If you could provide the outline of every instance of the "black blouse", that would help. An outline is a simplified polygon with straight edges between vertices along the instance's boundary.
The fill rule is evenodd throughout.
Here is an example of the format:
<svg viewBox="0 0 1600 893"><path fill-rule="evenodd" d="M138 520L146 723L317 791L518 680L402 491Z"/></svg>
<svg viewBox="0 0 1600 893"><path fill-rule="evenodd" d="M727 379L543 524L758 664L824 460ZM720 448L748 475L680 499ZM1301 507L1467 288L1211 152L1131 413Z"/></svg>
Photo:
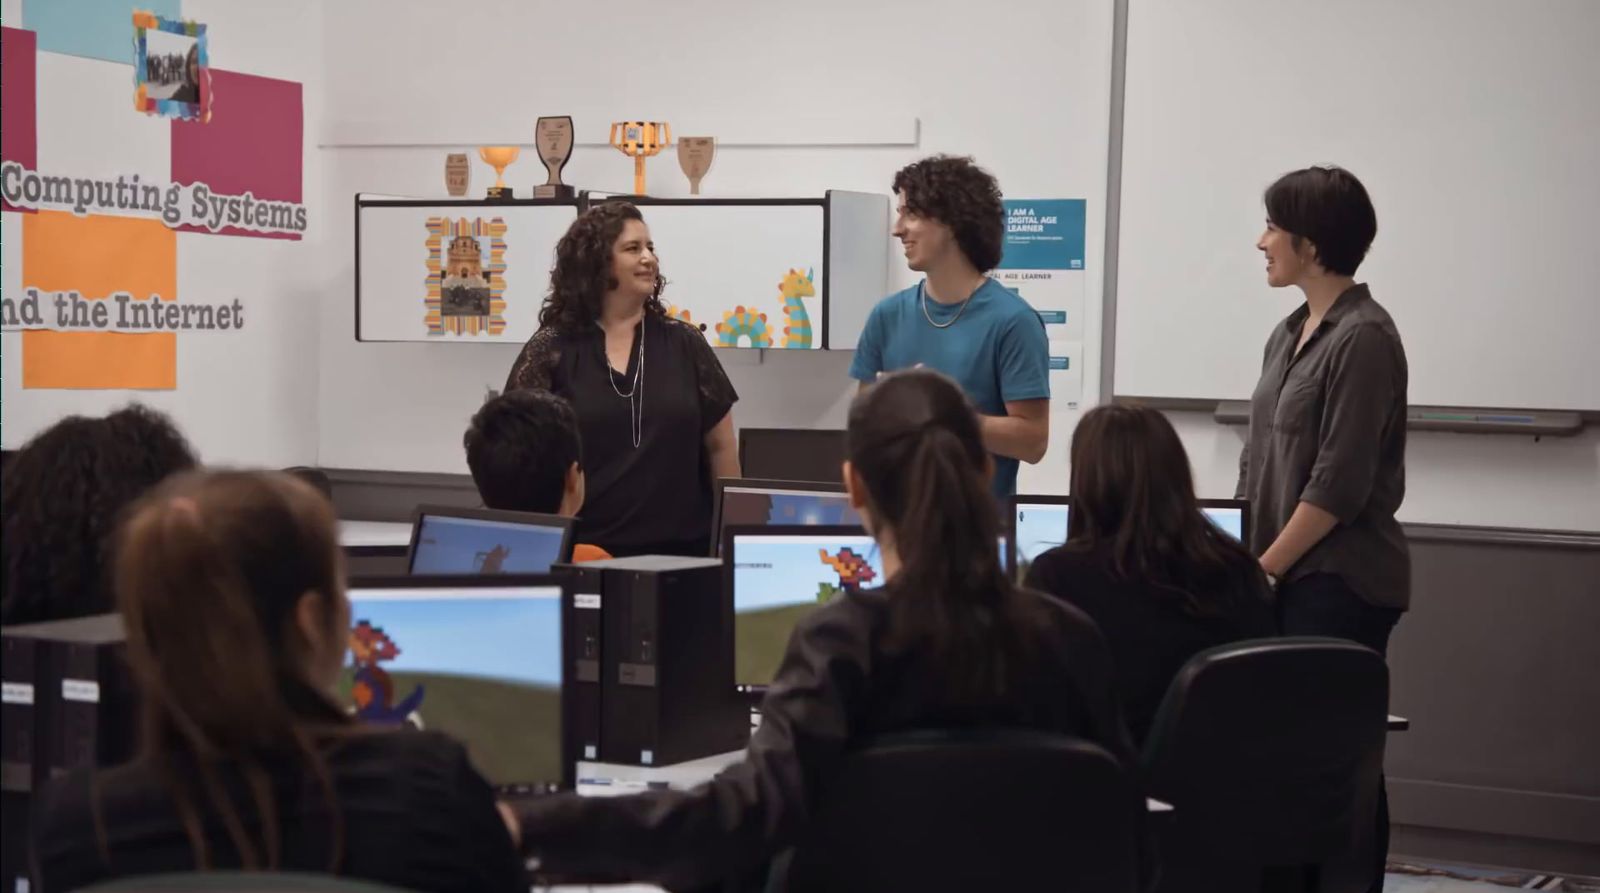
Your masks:
<svg viewBox="0 0 1600 893"><path fill-rule="evenodd" d="M1208 648L1241 640L1270 637L1277 634L1269 586L1258 565L1241 557L1240 567L1220 584L1232 589L1221 602L1226 608L1215 616L1198 617L1184 612L1170 593L1146 580L1122 579L1113 573L1110 554L1070 544L1045 551L1030 565L1026 585L1080 609L1096 623L1110 647L1124 715L1136 744L1141 747L1173 678L1190 658ZM1185 585L1197 590L1209 584L1197 573Z"/></svg>
<svg viewBox="0 0 1600 893"><path fill-rule="evenodd" d="M524 851L539 860L542 874L563 881L644 881L679 890L742 876L798 837L817 798L854 744L878 734L929 728L994 727L1027 728L1082 737L1104 746L1128 766L1135 760L1117 705L1110 654L1094 623L1076 609L1029 591L1022 596L1040 601L1038 623L1028 631L1041 637L1034 664L1015 668L1005 692L984 703L954 705L939 685L940 674L925 655L886 648L891 594L876 590L842 596L808 614L795 628L773 685L762 702L762 722L751 739L744 760L695 789L601 798L564 793L528 802L521 815Z"/></svg>
<svg viewBox="0 0 1600 893"><path fill-rule="evenodd" d="M636 330L627 370L611 370L601 327L572 334L547 325L528 341L514 365L504 389L542 388L571 401L579 419L587 493L575 531L579 541L599 546L614 555L662 554L707 555L710 549L711 481L704 436L728 414L738 396L703 334L691 325L648 312ZM636 423L640 442L634 446Z"/></svg>

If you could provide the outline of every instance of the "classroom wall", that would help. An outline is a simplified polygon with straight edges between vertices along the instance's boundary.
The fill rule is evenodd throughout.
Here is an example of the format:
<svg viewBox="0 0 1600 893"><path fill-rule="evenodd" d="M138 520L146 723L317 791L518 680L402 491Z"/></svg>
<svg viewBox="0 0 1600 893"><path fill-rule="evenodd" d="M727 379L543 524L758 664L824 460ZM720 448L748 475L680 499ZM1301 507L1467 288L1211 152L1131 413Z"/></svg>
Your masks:
<svg viewBox="0 0 1600 893"><path fill-rule="evenodd" d="M998 176L1008 197L1088 199L1088 339L1096 339L1109 101L1111 3L1080 0L1050 5L1009 0L988 4L976 29L971 5L953 0L752 4L721 0L684 5L628 0L610 4L486 3L444 28L437 4L363 1L329 4L325 10L327 114L346 138L379 145L326 148L325 198L334 245L323 279L319 459L324 466L446 472L464 471L459 434L487 389L500 389L517 351L509 347L444 344L359 344L352 341L353 195L357 192L442 196L445 148L406 148L401 131L447 141L496 131L526 142L539 115L573 114L580 140L602 140L613 119L666 119L680 135L732 133L771 144L758 148L721 147L702 189L714 196L815 196L830 188L887 193L896 168L938 150L971 154ZM846 377L851 354L724 351L720 355L742 398L733 415L740 427L842 427L853 385ZM581 187L627 191L633 164L613 148L579 146L563 178ZM1045 466L1023 471L1025 489L1060 489L1072 414L1057 412L1055 445ZM685 195L687 185L670 150L649 162L652 194ZM523 191L544 173L527 150L507 172ZM473 192L479 195L494 175L473 153ZM921 134L917 146L883 145L883 130ZM383 40L342 40L341 34L370 34L381 20ZM1097 363L1091 354L1084 392L1097 391ZM496 62L483 73L461 63L480 58ZM896 288L915 281L897 265ZM670 279L672 246L659 246Z"/></svg>
<svg viewBox="0 0 1600 893"><path fill-rule="evenodd" d="M1600 429L1590 426L1577 436L1536 438L1506 434L1467 434L1408 431L1406 473L1407 495L1397 515L1404 522L1547 530L1600 531ZM1197 490L1206 495L1232 495L1237 478L1238 460L1246 428L1219 424L1206 412L1168 412L1194 465Z"/></svg>
<svg viewBox="0 0 1600 893"><path fill-rule="evenodd" d="M183 0L183 17L207 24L213 68L301 83L304 108L303 191L310 230L298 241L180 232L176 236L178 298L222 305L238 297L246 308L246 327L234 333L182 333L177 340L177 390L67 390L22 388L22 336L12 331L0 336L3 446L11 450L63 416L74 413L102 414L136 399L170 413L206 461L281 466L316 461L316 397L318 368L313 321L319 300L314 275L326 227L313 125L321 118L322 27L317 0L292 0L267 6L212 0ZM78 174L138 174L148 180L171 181L170 122L134 111L132 65L41 51L37 63L38 162L43 169ZM3 222L5 294L22 294L21 213L5 212ZM27 29L34 4L7 0L0 15L7 27ZM219 90L218 103L231 99Z"/></svg>

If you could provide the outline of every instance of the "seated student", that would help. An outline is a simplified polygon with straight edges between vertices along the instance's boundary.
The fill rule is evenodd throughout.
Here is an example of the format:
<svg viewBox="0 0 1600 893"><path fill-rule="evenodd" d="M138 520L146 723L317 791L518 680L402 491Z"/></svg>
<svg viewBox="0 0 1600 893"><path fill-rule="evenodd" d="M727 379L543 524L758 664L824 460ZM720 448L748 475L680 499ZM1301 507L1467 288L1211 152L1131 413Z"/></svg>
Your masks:
<svg viewBox="0 0 1600 893"><path fill-rule="evenodd" d="M464 438L468 467L486 508L576 517L585 500L585 478L581 463L581 443L576 415L568 402L547 390L528 389L505 392L486 402L473 417ZM573 560L578 563L613 557L600 547L581 543L574 546Z"/></svg>
<svg viewBox="0 0 1600 893"><path fill-rule="evenodd" d="M183 475L143 499L119 534L113 579L119 608L127 626L127 660L140 698L142 755L115 769L73 773L45 788L36 831L36 854L45 890L64 890L131 875L207 870L253 869L338 874L418 891L526 891L525 874L506 820L460 744L438 733L388 731L356 724L333 698L343 672L350 617L332 508L309 484L279 473L222 472Z"/></svg>
<svg viewBox="0 0 1600 893"><path fill-rule="evenodd" d="M1190 657L1207 648L1232 641L1276 635L1266 576L1246 548L1208 520L1196 501L1188 458L1174 429L1162 413L1148 408L1112 405L1093 409L1078 422L1071 449L1071 502L1067 543L1038 557L1029 570L1025 585L1065 600L1093 618L1111 646L1125 716L1136 741L1141 744L1171 680Z"/></svg>
<svg viewBox="0 0 1600 893"><path fill-rule="evenodd" d="M3 596L0 600L0 623L10 625L90 616L113 611L113 603L105 575L106 551L119 512L137 497L173 473L194 468L197 456L167 416L135 404L100 418L68 416L35 436L8 463L0 489L0 559L3 568Z"/></svg>
<svg viewBox="0 0 1600 893"><path fill-rule="evenodd" d="M692 791L658 791L616 798L584 798L564 793L527 804L522 817L523 849L556 879L634 879L679 889L746 875L800 835L809 811L850 747L875 734L928 728L1021 727L1076 735L1101 744L1126 761L1133 757L1116 705L1108 650L1092 623L1077 610L1013 585L1002 568L997 551L998 523L989 481L994 469L975 412L956 383L934 371L909 371L888 375L859 395L850 410L845 475L850 498L877 542L887 584L881 589L842 594L808 615L795 629L775 680L761 706L763 721L750 742L745 760Z"/></svg>

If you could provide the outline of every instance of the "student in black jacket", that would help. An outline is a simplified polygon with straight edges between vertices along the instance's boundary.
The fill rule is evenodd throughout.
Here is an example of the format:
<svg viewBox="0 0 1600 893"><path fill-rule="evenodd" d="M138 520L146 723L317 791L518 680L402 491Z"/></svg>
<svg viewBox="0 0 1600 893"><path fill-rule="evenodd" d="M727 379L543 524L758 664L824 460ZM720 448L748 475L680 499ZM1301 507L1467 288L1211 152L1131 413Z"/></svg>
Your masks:
<svg viewBox="0 0 1600 893"><path fill-rule="evenodd" d="M119 533L113 584L126 627L128 663L141 697L142 753L134 762L114 769L70 774L44 791L35 850L45 891L53 893L131 875L240 868L339 874L418 891L525 891L527 887L506 817L459 744L435 732L404 733L357 727L332 698L344 661L350 617L331 506L311 486L288 475L236 472L184 475L155 490L138 505Z"/></svg>
<svg viewBox="0 0 1600 893"><path fill-rule="evenodd" d="M1095 621L1111 647L1123 709L1136 742L1142 743L1170 682L1185 663L1200 650L1229 642L1276 635L1266 576L1245 547L1206 519L1195 497L1188 457L1173 427L1159 411L1141 407L1111 405L1093 409L1078 422L1071 450L1071 502L1066 543L1041 555L1030 568L1025 583L1079 608Z"/></svg>
<svg viewBox="0 0 1600 893"><path fill-rule="evenodd" d="M1012 584L1002 570L996 548L998 520L988 481L993 469L974 411L956 383L933 371L912 371L887 376L858 396L850 412L845 478L852 502L877 542L887 583L881 590L844 594L810 614L797 628L762 708L763 721L741 762L692 792L661 791L620 798L551 797L531 804L521 820L525 849L551 877L567 880L642 880L682 889L745 875L799 836L818 795L852 746L877 733L924 728L1023 727L1075 735L1100 743L1126 762L1133 756L1116 705L1106 644L1082 613Z"/></svg>

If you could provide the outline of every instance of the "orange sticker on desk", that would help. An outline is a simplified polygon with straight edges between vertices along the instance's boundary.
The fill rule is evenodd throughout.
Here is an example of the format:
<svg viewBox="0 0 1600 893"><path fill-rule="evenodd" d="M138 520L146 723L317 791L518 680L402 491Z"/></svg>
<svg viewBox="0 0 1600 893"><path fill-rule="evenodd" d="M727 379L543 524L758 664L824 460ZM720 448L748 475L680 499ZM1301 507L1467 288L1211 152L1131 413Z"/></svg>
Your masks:
<svg viewBox="0 0 1600 893"><path fill-rule="evenodd" d="M101 300L116 292L128 292L140 301L157 294L165 301L177 299L176 233L158 220L89 215L81 218L67 212L42 211L23 216L22 286L45 292L75 291L88 300ZM111 332L22 332L22 383L24 388L127 389L174 389L176 385L176 337L173 333L127 334ZM40 308L48 315L56 312L55 306Z"/></svg>

